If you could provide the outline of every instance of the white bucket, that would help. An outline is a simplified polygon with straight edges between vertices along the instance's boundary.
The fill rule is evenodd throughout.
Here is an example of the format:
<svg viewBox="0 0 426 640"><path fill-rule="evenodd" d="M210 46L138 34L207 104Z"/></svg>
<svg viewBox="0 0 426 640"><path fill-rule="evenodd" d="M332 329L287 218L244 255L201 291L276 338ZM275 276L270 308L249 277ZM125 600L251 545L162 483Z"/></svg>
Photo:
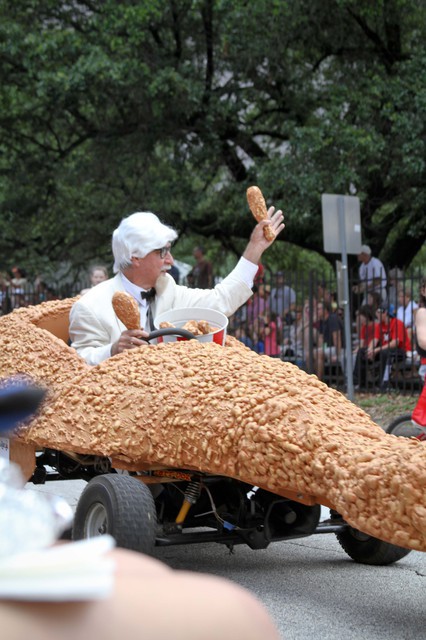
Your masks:
<svg viewBox="0 0 426 640"><path fill-rule="evenodd" d="M226 337L226 332L228 324L228 318L223 314L215 310L204 308L185 308L181 309L172 309L157 316L154 321L156 329L160 329L160 324L166 321L171 323L177 328L182 328L187 322L192 320L199 321L203 320L208 322L213 331L211 333L195 336L196 339L201 342L214 342L224 346ZM158 342L165 342L186 340L186 338L171 335L156 338Z"/></svg>

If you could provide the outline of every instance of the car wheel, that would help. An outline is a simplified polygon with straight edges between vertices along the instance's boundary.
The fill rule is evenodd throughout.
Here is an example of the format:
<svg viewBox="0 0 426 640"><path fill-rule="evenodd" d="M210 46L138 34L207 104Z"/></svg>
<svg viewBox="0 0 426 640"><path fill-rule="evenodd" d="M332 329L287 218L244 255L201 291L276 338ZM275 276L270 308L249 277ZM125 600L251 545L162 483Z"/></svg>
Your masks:
<svg viewBox="0 0 426 640"><path fill-rule="evenodd" d="M411 419L411 414L403 414L391 422L386 429L386 433L398 436L409 437L416 437L423 431L414 425Z"/></svg>
<svg viewBox="0 0 426 640"><path fill-rule="evenodd" d="M108 534L115 538L117 546L148 554L152 553L155 544L156 532L156 510L152 495L148 487L142 482L131 476L118 474L105 474L94 478L88 483L81 495L76 508L73 527L73 539L78 540Z"/></svg>
<svg viewBox="0 0 426 640"><path fill-rule="evenodd" d="M389 565L399 560L409 554L410 550L385 542L351 527L347 526L343 531L336 533L337 540L345 552L355 561L359 563L371 565ZM336 512L331 510L331 518L338 521L342 517Z"/></svg>

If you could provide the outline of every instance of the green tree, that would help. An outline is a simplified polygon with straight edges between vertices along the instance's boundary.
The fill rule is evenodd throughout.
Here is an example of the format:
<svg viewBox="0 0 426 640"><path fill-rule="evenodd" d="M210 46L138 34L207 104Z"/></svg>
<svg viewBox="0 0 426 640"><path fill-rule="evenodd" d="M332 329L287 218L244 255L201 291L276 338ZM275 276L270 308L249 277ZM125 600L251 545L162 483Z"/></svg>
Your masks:
<svg viewBox="0 0 426 640"><path fill-rule="evenodd" d="M388 265L408 266L425 240L425 135L426 95L425 6L420 0L267 0L157 0L131 1L94 0L64 3L51 0L0 1L0 194L1 250L3 262L19 260L37 270L64 260L80 266L95 257L108 259L111 232L123 215L142 208L156 211L185 236L196 233L237 254L254 225L245 202L245 187L258 183L271 202L285 209L287 226L282 240L322 254L321 193L356 193L361 199L363 238ZM276 263L286 267L285 243L271 254Z"/></svg>

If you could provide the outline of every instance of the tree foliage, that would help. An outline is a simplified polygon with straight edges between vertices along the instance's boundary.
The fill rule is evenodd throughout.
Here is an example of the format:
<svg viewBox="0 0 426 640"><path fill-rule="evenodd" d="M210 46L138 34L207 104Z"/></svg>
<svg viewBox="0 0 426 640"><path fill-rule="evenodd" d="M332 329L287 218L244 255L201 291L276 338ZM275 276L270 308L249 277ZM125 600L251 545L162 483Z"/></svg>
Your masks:
<svg viewBox="0 0 426 640"><path fill-rule="evenodd" d="M66 259L79 267L94 257L109 257L111 232L123 216L136 210L153 210L184 234L193 233L216 240L223 248L237 253L254 225L245 202L245 189L251 184L259 184L270 201L286 211L285 241L322 254L321 193L357 193L361 202L363 238L388 265L408 266L424 243L426 232L425 204L426 196L426 92L425 5L419 0L236 0L231 3L222 0L85 0L64 3L57 0L0 0L0 131L0 194L1 248L3 263L20 260L39 269ZM285 251L273 255L285 265Z"/></svg>

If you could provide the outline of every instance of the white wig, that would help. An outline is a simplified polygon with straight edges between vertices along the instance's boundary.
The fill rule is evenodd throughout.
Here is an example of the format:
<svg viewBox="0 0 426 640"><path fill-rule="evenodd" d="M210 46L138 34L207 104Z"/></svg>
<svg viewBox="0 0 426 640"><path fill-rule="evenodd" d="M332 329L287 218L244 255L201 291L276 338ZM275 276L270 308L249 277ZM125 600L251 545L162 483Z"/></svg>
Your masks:
<svg viewBox="0 0 426 640"><path fill-rule="evenodd" d="M178 236L177 232L173 229L162 223L156 215L150 212L136 212L123 219L117 228L113 233L112 240L112 249L114 257L114 273L122 271L130 266L132 257L144 258L149 253L154 250L159 249L174 241Z"/></svg>

